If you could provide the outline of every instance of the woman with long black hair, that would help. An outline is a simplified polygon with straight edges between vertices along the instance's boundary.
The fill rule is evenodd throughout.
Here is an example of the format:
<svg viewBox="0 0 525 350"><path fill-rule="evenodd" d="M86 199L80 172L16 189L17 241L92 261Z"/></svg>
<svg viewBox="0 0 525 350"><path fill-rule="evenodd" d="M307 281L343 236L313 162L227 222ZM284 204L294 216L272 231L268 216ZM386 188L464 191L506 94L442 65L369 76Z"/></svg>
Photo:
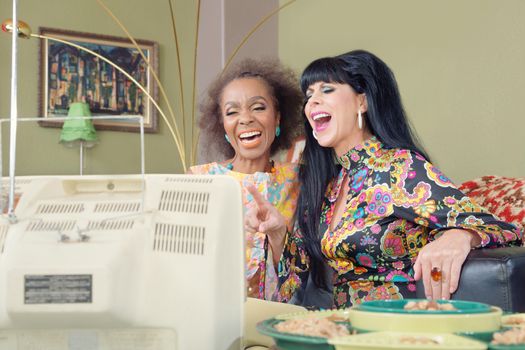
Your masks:
<svg viewBox="0 0 525 350"><path fill-rule="evenodd" d="M497 219L460 192L444 174L431 164L429 158L416 141L408 122L393 73L383 61L369 52L358 50L337 56L318 59L311 63L302 74L301 87L306 99L304 105L306 140L300 172L301 191L296 214L296 225L293 232L288 232L278 219L279 213L252 190L257 204L247 213L245 221L247 229L254 230L262 225L268 233L282 238L283 254L279 265L280 301L290 301L296 292L304 286L310 272L317 287L326 287L323 268L328 263L335 308L347 307L370 299L396 299L416 297L415 281L422 278L427 298L448 299L457 288L462 264L472 248L518 244L522 241L518 228Z"/></svg>

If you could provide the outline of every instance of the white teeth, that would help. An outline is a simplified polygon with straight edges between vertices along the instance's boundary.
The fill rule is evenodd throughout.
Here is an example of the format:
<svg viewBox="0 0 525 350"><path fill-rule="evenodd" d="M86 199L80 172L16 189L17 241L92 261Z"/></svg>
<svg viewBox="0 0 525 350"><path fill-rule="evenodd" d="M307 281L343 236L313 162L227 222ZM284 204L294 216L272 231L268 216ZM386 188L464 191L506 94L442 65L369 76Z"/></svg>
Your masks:
<svg viewBox="0 0 525 350"><path fill-rule="evenodd" d="M259 131L250 131L252 132L247 132L240 134L239 138L240 136L241 140L242 138L246 138L250 137L257 136L261 135L261 132Z"/></svg>
<svg viewBox="0 0 525 350"><path fill-rule="evenodd" d="M329 114L325 113L319 113L321 114L316 114L313 118L314 121L316 121L323 118L330 117L332 117Z"/></svg>

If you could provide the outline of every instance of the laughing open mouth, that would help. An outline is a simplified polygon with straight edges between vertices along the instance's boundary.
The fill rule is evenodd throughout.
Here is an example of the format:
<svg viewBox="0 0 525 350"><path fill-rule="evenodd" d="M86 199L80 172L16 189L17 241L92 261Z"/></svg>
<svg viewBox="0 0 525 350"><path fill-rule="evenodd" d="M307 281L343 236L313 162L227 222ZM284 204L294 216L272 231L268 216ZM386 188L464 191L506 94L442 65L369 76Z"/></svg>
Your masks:
<svg viewBox="0 0 525 350"><path fill-rule="evenodd" d="M327 113L321 112L322 113L317 113L312 116L312 118L315 124L315 128L316 132L320 132L326 129L327 128L332 117L331 115Z"/></svg>
<svg viewBox="0 0 525 350"><path fill-rule="evenodd" d="M245 143L249 143L253 142L257 140L261 137L262 133L261 131L247 131L249 132L244 132L239 135L239 138L241 142Z"/></svg>

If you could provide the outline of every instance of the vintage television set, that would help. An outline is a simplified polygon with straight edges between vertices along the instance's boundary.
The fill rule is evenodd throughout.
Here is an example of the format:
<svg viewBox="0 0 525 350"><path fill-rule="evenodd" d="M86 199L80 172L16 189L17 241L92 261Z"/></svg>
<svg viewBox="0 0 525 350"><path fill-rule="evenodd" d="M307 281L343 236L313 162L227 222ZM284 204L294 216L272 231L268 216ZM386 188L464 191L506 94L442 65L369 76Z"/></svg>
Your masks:
<svg viewBox="0 0 525 350"><path fill-rule="evenodd" d="M3 215L0 224L0 349L109 350L242 349L242 340L245 293L244 288L244 257L241 190L237 182L230 177L186 175L145 175L105 176L49 176L16 178L15 208L16 222Z"/></svg>

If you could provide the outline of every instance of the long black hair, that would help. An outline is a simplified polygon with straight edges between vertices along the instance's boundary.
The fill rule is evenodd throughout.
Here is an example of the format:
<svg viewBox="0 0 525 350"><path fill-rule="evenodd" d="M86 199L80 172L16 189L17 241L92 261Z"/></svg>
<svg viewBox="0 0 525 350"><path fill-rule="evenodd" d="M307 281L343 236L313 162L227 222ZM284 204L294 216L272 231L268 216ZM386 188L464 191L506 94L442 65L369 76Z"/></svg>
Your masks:
<svg viewBox="0 0 525 350"><path fill-rule="evenodd" d="M337 56L317 59L308 65L301 77L301 88L304 94L309 86L317 82L330 82L350 85L357 94L365 94L367 101L367 111L363 113L364 123L372 134L387 148L400 148L414 151L429 159L423 149L419 146L405 113L396 81L392 72L384 62L373 54L363 50L356 50ZM319 287L327 289L327 282L324 274L325 264L320 242L323 232L319 232L319 228L321 209L327 186L337 175L340 170L340 166L334 162L333 149L320 146L313 136L311 127L305 117L305 127L306 141L299 174L299 178L302 186L297 209L297 217L305 242L307 251L311 259L310 268L314 283Z"/></svg>

